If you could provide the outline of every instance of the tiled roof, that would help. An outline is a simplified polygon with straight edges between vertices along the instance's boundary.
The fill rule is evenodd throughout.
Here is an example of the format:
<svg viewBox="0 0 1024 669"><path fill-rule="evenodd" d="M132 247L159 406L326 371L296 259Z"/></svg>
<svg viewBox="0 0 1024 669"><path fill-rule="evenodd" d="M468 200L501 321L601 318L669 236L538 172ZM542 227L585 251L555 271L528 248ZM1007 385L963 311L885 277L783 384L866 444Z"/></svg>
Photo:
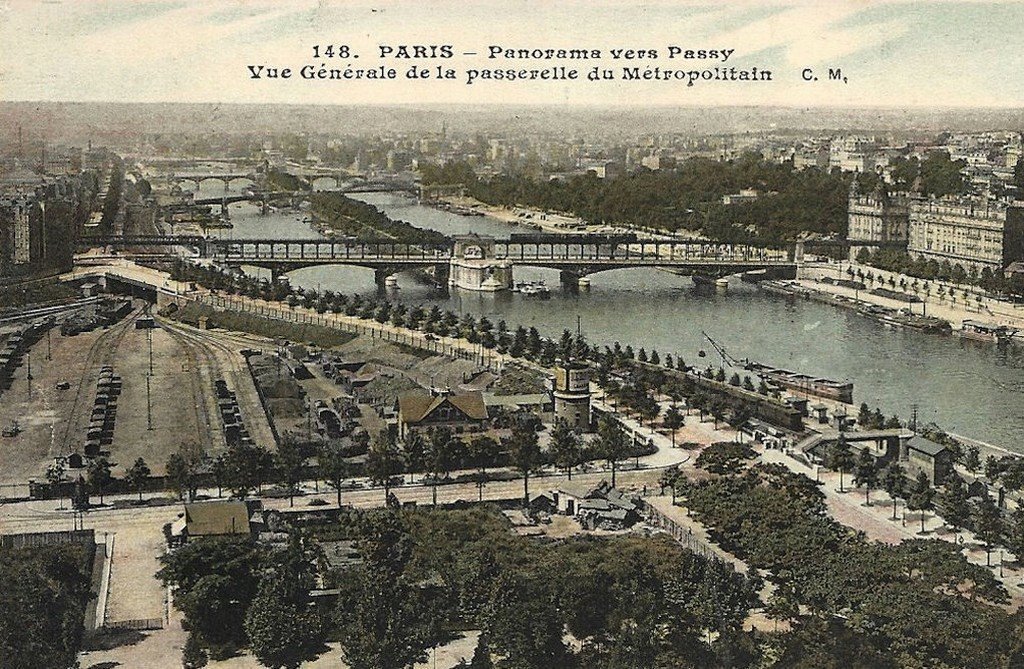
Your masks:
<svg viewBox="0 0 1024 669"><path fill-rule="evenodd" d="M415 423L423 421L432 413L445 404L450 405L472 420L485 420L488 416L481 392L476 392L453 395L440 395L436 396L422 391L411 391L400 395L398 401L399 407L403 420L407 423Z"/></svg>

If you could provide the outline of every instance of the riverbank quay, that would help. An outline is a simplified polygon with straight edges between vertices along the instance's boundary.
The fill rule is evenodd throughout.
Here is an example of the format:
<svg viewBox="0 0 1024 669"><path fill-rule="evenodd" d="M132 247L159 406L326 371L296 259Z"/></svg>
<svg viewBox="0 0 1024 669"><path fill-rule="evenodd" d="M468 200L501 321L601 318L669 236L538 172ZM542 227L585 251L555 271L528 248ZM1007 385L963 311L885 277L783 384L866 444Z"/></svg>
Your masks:
<svg viewBox="0 0 1024 669"><path fill-rule="evenodd" d="M979 320L1024 331L1024 304L996 299L974 286L959 285L935 280L931 281L890 272L848 261L835 262L809 262L800 267L796 282L803 287L827 294L894 309L906 309L914 313L937 317L949 322L954 330L959 328L964 320ZM914 297L917 301L903 300L869 293L873 288L886 288ZM865 283L865 289L861 290L834 283L841 280ZM833 283L825 283L823 279L830 279ZM873 280L861 278L871 275ZM1018 335L1017 341L1024 342Z"/></svg>
<svg viewBox="0 0 1024 669"><path fill-rule="evenodd" d="M636 226L615 226L607 224L592 224L581 218L558 212L552 212L521 205L510 207L491 205L468 196L441 196L436 201L464 211L473 211L506 224L524 227L550 234L573 234L584 233L607 234L635 234L638 239L659 240L701 240L706 239L695 231L683 230L672 233Z"/></svg>

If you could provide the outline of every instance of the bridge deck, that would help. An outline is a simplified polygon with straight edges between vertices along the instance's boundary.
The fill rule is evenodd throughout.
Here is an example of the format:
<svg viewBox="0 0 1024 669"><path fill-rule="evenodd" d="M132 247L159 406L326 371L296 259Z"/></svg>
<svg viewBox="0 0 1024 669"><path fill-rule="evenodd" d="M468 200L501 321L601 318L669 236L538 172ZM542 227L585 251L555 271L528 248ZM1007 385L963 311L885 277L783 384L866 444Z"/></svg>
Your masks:
<svg viewBox="0 0 1024 669"><path fill-rule="evenodd" d="M711 266L716 267L790 267L796 264L794 249L713 243L704 241L634 241L622 244L598 236L590 242L578 236L565 240L550 239L534 242L496 239L487 257L519 264L531 264L563 268L569 266L613 268L632 266L675 267ZM201 256L225 263L261 263L292 264L343 263L406 265L425 265L449 262L455 258L452 245L419 245L384 240L362 241L351 239L272 239L238 240L205 238L193 236L136 236L84 239L81 244L92 246L184 246L198 249Z"/></svg>

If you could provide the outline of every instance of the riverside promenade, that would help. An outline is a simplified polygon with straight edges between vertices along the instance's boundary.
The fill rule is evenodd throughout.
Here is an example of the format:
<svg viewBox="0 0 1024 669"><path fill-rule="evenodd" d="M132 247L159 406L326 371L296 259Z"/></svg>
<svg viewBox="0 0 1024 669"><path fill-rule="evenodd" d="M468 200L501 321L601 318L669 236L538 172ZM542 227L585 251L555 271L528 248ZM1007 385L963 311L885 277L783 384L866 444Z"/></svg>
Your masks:
<svg viewBox="0 0 1024 669"><path fill-rule="evenodd" d="M959 285L902 275L847 261L827 263L805 263L800 269L797 282L801 287L846 298L852 306L857 302L895 309L911 308L917 314L922 313L948 321L956 331L964 320L978 320L1024 330L1024 303L1019 304L991 298L974 286ZM861 290L821 282L822 278L850 280L850 269L883 278L887 288L890 277L894 282L898 291L913 295L922 301L914 303L871 294L869 289L880 285L877 281ZM916 294L910 289L899 289L900 281L904 281L908 285L930 283L932 288L927 293L919 288ZM943 296L937 295L940 287L943 291Z"/></svg>

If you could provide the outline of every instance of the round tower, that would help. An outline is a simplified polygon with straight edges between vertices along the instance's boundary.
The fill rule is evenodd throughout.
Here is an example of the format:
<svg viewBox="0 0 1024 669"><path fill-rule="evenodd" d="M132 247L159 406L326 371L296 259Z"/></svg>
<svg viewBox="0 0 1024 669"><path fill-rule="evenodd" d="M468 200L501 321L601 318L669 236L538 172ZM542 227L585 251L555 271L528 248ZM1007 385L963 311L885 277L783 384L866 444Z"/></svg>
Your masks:
<svg viewBox="0 0 1024 669"><path fill-rule="evenodd" d="M575 429L581 432L589 432L591 428L589 369L586 365L570 361L559 361L555 367L555 376L553 390L555 417L564 420Z"/></svg>

